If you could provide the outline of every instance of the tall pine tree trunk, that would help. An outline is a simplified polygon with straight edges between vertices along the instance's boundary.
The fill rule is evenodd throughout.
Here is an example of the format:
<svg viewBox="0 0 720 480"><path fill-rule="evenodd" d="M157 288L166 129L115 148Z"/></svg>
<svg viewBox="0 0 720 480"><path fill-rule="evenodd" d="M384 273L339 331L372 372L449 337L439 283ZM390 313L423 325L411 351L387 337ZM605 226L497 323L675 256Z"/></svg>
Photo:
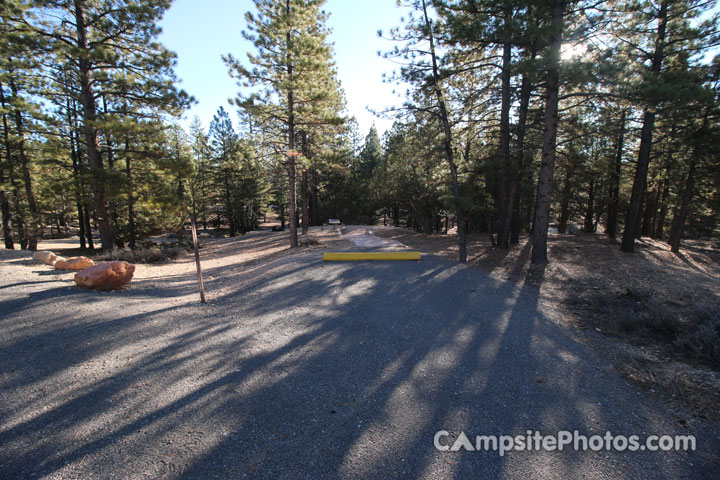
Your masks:
<svg viewBox="0 0 720 480"><path fill-rule="evenodd" d="M90 220L91 216L90 214L92 207L92 203L87 196L83 196L83 203L85 231L88 250L92 250L95 248L92 229ZM85 167L80 162L80 135L79 130L75 130L75 139L78 150L78 156L79 172L82 173ZM80 183L85 187L84 181Z"/></svg>
<svg viewBox="0 0 720 480"><path fill-rule="evenodd" d="M236 224L233 206L231 191L230 187L229 178L230 173L226 171L224 177L226 212L229 225L229 236L232 237L236 236Z"/></svg>
<svg viewBox="0 0 720 480"><path fill-rule="evenodd" d="M691 153L689 170L686 179L679 209L676 210L672 223L668 241L671 247L671 251L675 253L679 252L681 240L686 221L690 203L692 198L697 164L701 153L701 147L696 145ZM702 125L699 132L705 132L707 128L711 109L706 109Z"/></svg>
<svg viewBox="0 0 720 480"><path fill-rule="evenodd" d="M136 234L136 227L134 205L134 197L133 193L134 189L133 184L133 179L131 165L131 161L129 153L129 141L126 137L125 142L125 171L128 182L127 203L128 201L128 245L131 250L135 250L137 241Z"/></svg>
<svg viewBox="0 0 720 480"><path fill-rule="evenodd" d="M659 200L659 208L658 215L656 220L655 229L653 234L653 238L657 239L662 240L664 235L664 225L666 220L667 214L667 198L669 194L669 183L667 175L663 182L662 193Z"/></svg>
<svg viewBox="0 0 720 480"><path fill-rule="evenodd" d="M624 146L624 141L626 114L624 109L621 114L620 127L618 133L614 163L611 170L611 175L609 197L608 203L607 232L609 238L615 239L617 234L618 215L620 188L620 182L622 166L622 158Z"/></svg>
<svg viewBox="0 0 720 480"><path fill-rule="evenodd" d="M425 24L428 29L429 41L432 64L432 83L434 92L439 108L443 126L444 136L443 146L447 162L450 169L453 197L454 197L456 214L458 221L458 234L459 260L462 264L467 262L467 255L466 238L464 224L465 215L462 209L457 166L455 162L454 153L452 146L452 133L450 125L448 113L439 82L440 81L434 42L434 35L428 15L425 0L422 1Z"/></svg>
<svg viewBox="0 0 720 480"><path fill-rule="evenodd" d="M75 188L75 199L78 218L80 247L85 250L86 246L85 237L86 236L84 218L83 207L81 197L81 192L79 164L79 156L74 139L73 126L70 122L70 135L71 157L73 168L73 180ZM70 116L69 102L67 102L68 108L68 113Z"/></svg>
<svg viewBox="0 0 720 480"><path fill-rule="evenodd" d="M12 236L10 211L10 206L7 197L6 193L3 189L0 193L0 207L2 214L2 225L4 245L6 249L14 250L14 241Z"/></svg>
<svg viewBox="0 0 720 480"><path fill-rule="evenodd" d="M106 145L108 172L113 172L115 168L115 157L114 155L115 151L111 136L107 134L104 138ZM107 205L111 221L111 225L115 226L119 224L118 201L117 199L112 197L108 199ZM103 112L107 118L108 113L108 109L105 95L101 95ZM117 248L123 248L124 244L122 239L115 235L114 241ZM127 114L126 110L124 113Z"/></svg>
<svg viewBox="0 0 720 480"><path fill-rule="evenodd" d="M567 225L569 217L569 206L572 190L572 176L573 168L572 166L568 166L565 177L562 190L560 210L560 215L558 223L558 233L565 234L567 230Z"/></svg>
<svg viewBox="0 0 720 480"><path fill-rule="evenodd" d="M291 248L296 248L298 245L297 225L298 227L296 192L296 164L295 139L295 93L292 87L287 91L287 101L288 115L287 119L288 135L288 166L289 188L289 211L290 243ZM294 70L292 60L288 52L286 61L286 65L289 82L292 86ZM287 50L292 52L292 40L291 33L289 30L286 35ZM289 19L291 14L290 1L286 0L286 12Z"/></svg>
<svg viewBox="0 0 720 480"><path fill-rule="evenodd" d="M512 180L511 191L513 196L510 241L511 245L519 243L520 225L520 211L521 189L523 174L525 154L525 136L529 105L532 87L530 73L526 72L522 76L520 91L520 101L518 113L517 138L517 151L515 157L515 162ZM530 56L531 60L535 58L536 54L535 50L533 49Z"/></svg>
<svg viewBox="0 0 720 480"><path fill-rule="evenodd" d="M645 210L644 209L646 206L646 196L643 194L639 210L639 213L636 219L636 222L634 230L635 234L635 239L640 240L642 236L641 233L642 221L644 217L643 215Z"/></svg>
<svg viewBox="0 0 720 480"><path fill-rule="evenodd" d="M320 225L320 221L318 217L319 188L318 187L318 172L314 169L310 169L310 181L311 185L310 190L310 222L312 226L316 226Z"/></svg>
<svg viewBox="0 0 720 480"><path fill-rule="evenodd" d="M657 208L657 203L659 194L656 188L646 194L646 206L643 217L643 221L641 229L641 236L650 237L654 231L653 225Z"/></svg>
<svg viewBox="0 0 720 480"><path fill-rule="evenodd" d="M564 18L565 0L551 0L551 33L547 56L549 60L546 83L545 111L542 158L538 181L538 188L536 200L536 209L533 227L531 264L547 264L547 237L555 160L558 121L559 81L560 56Z"/></svg>
<svg viewBox="0 0 720 480"><path fill-rule="evenodd" d="M505 249L509 249L509 242L514 195L512 190L514 183L511 178L515 175L511 171L510 142L510 127L511 87L511 72L512 44L506 40L503 44L503 52L501 70L501 101L500 124L500 160L502 164L501 168L499 225L498 232L498 247ZM510 13L505 12L505 35L509 35L508 26Z"/></svg>
<svg viewBox="0 0 720 480"><path fill-rule="evenodd" d="M75 125L73 121L73 116L70 99L66 98L66 104L67 116L71 158L73 169L73 182L75 189L75 198L79 232L78 232L80 247L83 251L86 247L85 238L85 231L83 207L81 200L81 192L79 174L79 145L76 149L75 137L74 133L75 129Z"/></svg>
<svg viewBox="0 0 720 480"><path fill-rule="evenodd" d="M14 249L14 241L12 235L11 221L10 204L8 198L9 192L5 192L5 169L2 162L2 152L0 152L0 208L2 221L3 239L5 248L10 250ZM8 166L12 160L8 157Z"/></svg>
<svg viewBox="0 0 720 480"><path fill-rule="evenodd" d="M306 168L302 168L302 176L301 180L302 184L302 226L302 235L307 235L309 226L309 200L308 177L308 172Z"/></svg>
<svg viewBox="0 0 720 480"><path fill-rule="evenodd" d="M289 155L288 160L289 193L288 215L289 219L288 220L290 232L290 244L291 248L295 248L298 246L297 233L297 216L296 193L296 161L294 155ZM289 142L290 150L292 153L294 146L294 142Z"/></svg>
<svg viewBox="0 0 720 480"><path fill-rule="evenodd" d="M98 146L98 133L95 124L97 118L96 105L92 87L92 65L89 58L90 52L87 37L87 31L84 7L86 3L82 0L74 0L78 54L77 63L79 69L80 93L79 99L82 107L83 130L86 141L87 155L92 174L95 212L100 233L102 249L108 250L113 248L115 239L110 220L105 191L103 174L104 172L102 160Z"/></svg>
<svg viewBox="0 0 720 480"><path fill-rule="evenodd" d="M643 197L646 190L655 118L656 113L649 107L644 111L637 165L630 202L625 219L625 228L622 239L621 250L627 252L634 252L634 244L637 231L638 220L640 216ZM652 76L656 78L660 75L664 52L668 4L668 0L664 0L660 7L657 35L651 69Z"/></svg>
<svg viewBox="0 0 720 480"><path fill-rule="evenodd" d="M279 219L281 224L280 226L281 230L285 230L286 220L285 209L285 205L281 204L279 207Z"/></svg>
<svg viewBox="0 0 720 480"><path fill-rule="evenodd" d="M206 200L207 196L206 191L206 174L205 161L203 160L200 167L201 173L200 191L201 201L200 207L201 211L201 220L203 227L203 231L207 231L207 209Z"/></svg>
<svg viewBox="0 0 720 480"><path fill-rule="evenodd" d="M29 212L28 225L28 249L32 251L37 250L37 242L40 235L40 223L39 212L33 191L28 159L25 144L25 134L24 125L21 112L18 108L13 107L13 111L17 138L17 152L20 160L20 164L25 190L25 194ZM17 97L17 90L11 71L9 83L13 97Z"/></svg>
<svg viewBox="0 0 720 480"><path fill-rule="evenodd" d="M585 233L594 233L594 224L593 220L594 216L595 186L595 179L592 177L589 183L588 196L588 200L586 208L586 213L584 221L584 227L583 229Z"/></svg>
<svg viewBox="0 0 720 480"><path fill-rule="evenodd" d="M14 249L14 242L10 223L11 219L10 210L10 206L7 193L4 188L5 180L5 174L2 162L2 152L0 152L0 208L2 223L3 239L5 248L10 250Z"/></svg>
<svg viewBox="0 0 720 480"><path fill-rule="evenodd" d="M424 235L428 235L432 234L433 228L433 220L434 220L431 214L426 212L427 213L423 216L422 225Z"/></svg>
<svg viewBox="0 0 720 480"><path fill-rule="evenodd" d="M77 107L77 103L68 97L66 104L68 115L68 129L71 148L71 156L73 167L73 179L76 192L76 205L78 216L79 234L79 241L82 249L86 249L86 238L87 240L87 247L91 250L94 248L88 215L89 206L84 199L83 189L84 187L81 177L82 168L81 161L81 145L79 133Z"/></svg>
<svg viewBox="0 0 720 480"><path fill-rule="evenodd" d="M20 189L15 174L15 161L11 144L10 133L7 119L7 115L4 111L2 114L3 126L3 137L6 153L8 169L8 176L12 191L15 227L18 234L18 240L21 249L25 250L28 246L28 239L26 235L25 222L25 213L20 193ZM0 104L5 111L6 105L2 87L0 84Z"/></svg>
<svg viewBox="0 0 720 480"><path fill-rule="evenodd" d="M90 205L86 203L84 210L84 217L86 236L89 251L94 249L94 242L93 238L91 222Z"/></svg>
<svg viewBox="0 0 720 480"><path fill-rule="evenodd" d="M301 226L302 230L302 235L307 235L309 226L309 197L308 174L307 168L303 165L301 174L302 216L302 222ZM301 131L302 146L302 153L306 160L309 160L308 143L308 136L306 131Z"/></svg>
<svg viewBox="0 0 720 480"><path fill-rule="evenodd" d="M672 252L678 253L680 248L680 244L693 192L697 162L698 158L697 149L691 157L688 174L686 178L680 205L673 218L669 238L669 242Z"/></svg>

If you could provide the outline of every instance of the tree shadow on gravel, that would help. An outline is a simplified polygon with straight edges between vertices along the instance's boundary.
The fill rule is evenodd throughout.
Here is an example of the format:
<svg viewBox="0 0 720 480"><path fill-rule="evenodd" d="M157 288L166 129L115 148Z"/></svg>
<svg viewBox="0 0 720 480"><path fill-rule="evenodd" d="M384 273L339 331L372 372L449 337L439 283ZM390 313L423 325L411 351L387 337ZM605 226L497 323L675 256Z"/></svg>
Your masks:
<svg viewBox="0 0 720 480"><path fill-rule="evenodd" d="M280 258L248 272L217 268L216 290L211 305L149 303L133 290L103 297L113 309L84 304L87 295L69 294L57 301L66 312L29 319L46 297L32 297L27 306L8 309L14 328L1 344L0 359L9 367L0 378L0 471L9 478L43 477L80 478L353 478L578 477L582 476L641 477L654 470L669 476L708 477L713 461L685 454L548 452L441 452L432 445L436 431L447 430L440 443L450 446L459 435L522 434L531 429L547 434L576 429L585 435L612 433L675 433L680 427L668 423L665 412L612 373L607 361L573 341L566 328L547 319L541 311L537 285L502 283L477 270L428 255L420 262L323 263L318 252ZM132 305L144 307L141 313L125 313ZM717 451L698 440L701 449Z"/></svg>
<svg viewBox="0 0 720 480"><path fill-rule="evenodd" d="M24 286L37 285L39 284L52 283L55 281L53 280L48 280L46 281L38 281L20 282L9 284L4 285L0 285L0 290L2 289L13 288Z"/></svg>
<svg viewBox="0 0 720 480"><path fill-rule="evenodd" d="M60 270L56 270L37 270L32 272L39 276L56 277L60 277L64 275L73 274L78 273L74 271Z"/></svg>

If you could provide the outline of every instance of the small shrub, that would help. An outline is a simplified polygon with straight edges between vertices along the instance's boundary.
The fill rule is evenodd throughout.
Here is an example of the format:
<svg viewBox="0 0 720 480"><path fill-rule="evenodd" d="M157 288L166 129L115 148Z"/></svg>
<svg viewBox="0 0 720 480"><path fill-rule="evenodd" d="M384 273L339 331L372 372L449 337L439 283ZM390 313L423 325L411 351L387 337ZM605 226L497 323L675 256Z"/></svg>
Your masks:
<svg viewBox="0 0 720 480"><path fill-rule="evenodd" d="M298 240L300 246L309 246L320 245L321 243L315 239L311 238L300 237Z"/></svg>
<svg viewBox="0 0 720 480"><path fill-rule="evenodd" d="M131 263L157 263L162 262L170 258L174 258L178 256L182 250L178 247L169 247L162 249L154 247L148 247L142 246L134 250L127 248L115 248L109 252L97 256L95 260L104 261L125 261Z"/></svg>
<svg viewBox="0 0 720 480"><path fill-rule="evenodd" d="M163 251L159 249L155 248L142 248L134 251L135 253L136 263L156 263L164 261L167 259Z"/></svg>
<svg viewBox="0 0 720 480"><path fill-rule="evenodd" d="M643 336L651 336L657 338L663 338L667 340L672 340L683 326L682 323L674 313L659 302L653 299L646 302L631 301L627 306L624 312L616 317L616 324L619 332L637 334ZM638 297L632 296L633 299Z"/></svg>
<svg viewBox="0 0 720 480"><path fill-rule="evenodd" d="M692 326L684 331L679 332L675 340L674 345L679 349L694 358L708 363L716 368L720 368L720 311L710 312L706 311L700 312Z"/></svg>
<svg viewBox="0 0 720 480"><path fill-rule="evenodd" d="M643 326L651 333L667 338L674 338L684 327L681 321L675 313L659 302L653 299L647 303L645 312L643 314Z"/></svg>
<svg viewBox="0 0 720 480"><path fill-rule="evenodd" d="M167 259L171 259L176 258L186 251L187 251L187 247L178 245L176 246L169 246L162 249L162 253Z"/></svg>
<svg viewBox="0 0 720 480"><path fill-rule="evenodd" d="M130 249L126 248L120 248L114 247L110 252L106 251L94 256L94 261L127 261L131 263L134 261L134 253Z"/></svg>

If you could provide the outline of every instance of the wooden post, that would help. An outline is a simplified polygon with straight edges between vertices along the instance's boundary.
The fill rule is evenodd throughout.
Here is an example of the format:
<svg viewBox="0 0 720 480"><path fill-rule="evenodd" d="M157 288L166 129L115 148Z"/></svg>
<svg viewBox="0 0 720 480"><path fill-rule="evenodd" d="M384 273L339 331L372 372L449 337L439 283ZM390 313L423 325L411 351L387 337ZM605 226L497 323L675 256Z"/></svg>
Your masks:
<svg viewBox="0 0 720 480"><path fill-rule="evenodd" d="M195 217L194 213L190 215L191 222L192 236L193 240L195 257L197 272L200 295L201 303L206 303L204 292L203 282L200 261L196 225Z"/></svg>

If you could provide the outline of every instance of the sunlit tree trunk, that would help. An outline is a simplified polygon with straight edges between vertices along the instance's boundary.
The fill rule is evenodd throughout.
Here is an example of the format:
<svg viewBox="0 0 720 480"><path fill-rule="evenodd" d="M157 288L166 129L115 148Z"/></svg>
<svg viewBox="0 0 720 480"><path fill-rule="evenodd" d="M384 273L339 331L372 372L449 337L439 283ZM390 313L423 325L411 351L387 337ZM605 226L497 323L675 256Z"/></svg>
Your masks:
<svg viewBox="0 0 720 480"><path fill-rule="evenodd" d="M25 222L25 213L21 198L19 185L15 173L15 161L11 144L7 115L4 111L2 114L3 126L3 137L6 153L8 169L8 176L12 191L13 206L14 214L13 218L18 236L18 241L22 250L28 249L28 239L26 235ZM5 111L6 105L4 95L0 84L0 103Z"/></svg>
<svg viewBox="0 0 720 480"><path fill-rule="evenodd" d="M88 58L89 51L85 18L84 1L80 0L74 0L77 37L77 46L79 54L77 59L80 87L80 101L82 108L83 129L86 142L88 161L92 172L95 212L100 233L102 249L107 250L112 249L114 245L114 236L111 225L105 192L103 174L103 165L97 141L98 132L95 123L97 119L96 104L91 82L91 64Z"/></svg>
<svg viewBox="0 0 720 480"><path fill-rule="evenodd" d="M15 132L17 137L16 148L19 157L29 214L28 222L28 249L32 251L37 250L37 243L41 228L40 221L39 212L32 186L32 182L26 149L25 138L25 130L22 115L19 109L14 107L13 114L15 121ZM13 97L17 97L18 92L11 72L9 83Z"/></svg>
<svg viewBox="0 0 720 480"><path fill-rule="evenodd" d="M559 83L559 67L565 4L565 0L553 0L552 3L550 43L548 49L548 69L546 83L544 132L543 138L542 159L539 175L535 217L533 224L531 263L536 264L547 264L547 237L556 151L556 145L558 121Z"/></svg>

